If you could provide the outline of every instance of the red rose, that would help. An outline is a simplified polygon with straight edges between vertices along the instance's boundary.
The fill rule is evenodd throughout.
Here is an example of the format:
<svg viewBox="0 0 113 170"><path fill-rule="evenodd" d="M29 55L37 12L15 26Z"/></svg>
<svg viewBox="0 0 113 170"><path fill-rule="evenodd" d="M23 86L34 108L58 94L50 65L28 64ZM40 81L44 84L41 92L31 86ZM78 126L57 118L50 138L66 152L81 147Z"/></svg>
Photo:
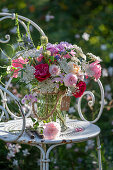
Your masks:
<svg viewBox="0 0 113 170"><path fill-rule="evenodd" d="M78 87L77 91L74 93L73 94L74 97L76 98L81 97L84 92L86 89L86 83L82 81L80 81L76 86Z"/></svg>
<svg viewBox="0 0 113 170"><path fill-rule="evenodd" d="M47 64L38 64L40 65L36 65L35 68L35 73L34 74L36 79L41 82L46 79L50 77L49 69L49 65Z"/></svg>

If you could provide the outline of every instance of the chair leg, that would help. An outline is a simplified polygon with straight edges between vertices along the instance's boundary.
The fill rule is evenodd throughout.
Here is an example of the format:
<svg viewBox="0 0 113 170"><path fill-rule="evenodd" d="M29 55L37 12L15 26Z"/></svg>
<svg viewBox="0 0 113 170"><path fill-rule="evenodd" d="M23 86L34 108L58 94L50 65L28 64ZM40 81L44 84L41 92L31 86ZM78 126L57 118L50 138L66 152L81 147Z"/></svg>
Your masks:
<svg viewBox="0 0 113 170"><path fill-rule="evenodd" d="M99 170L102 170L101 155L101 150L100 139L98 135L97 137L97 146L98 154L98 158Z"/></svg>

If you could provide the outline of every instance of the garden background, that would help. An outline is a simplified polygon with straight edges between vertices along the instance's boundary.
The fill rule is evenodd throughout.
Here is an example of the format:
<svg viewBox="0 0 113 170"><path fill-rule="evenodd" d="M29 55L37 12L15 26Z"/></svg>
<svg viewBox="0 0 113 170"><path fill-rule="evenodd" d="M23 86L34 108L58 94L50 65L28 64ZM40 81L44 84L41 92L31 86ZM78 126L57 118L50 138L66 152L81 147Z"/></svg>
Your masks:
<svg viewBox="0 0 113 170"><path fill-rule="evenodd" d="M82 48L84 52L91 52L98 56L102 58L103 62L101 63L102 67L102 75L101 80L104 86L105 92L105 106L102 117L97 124L101 127L102 160L103 164L103 170L113 170L113 102L113 94L112 96L113 88L113 21L113 1L111 0L43 0L9 0L0 0L0 12L17 13L26 17L32 20L38 24L43 29L45 33L49 38L49 42L53 43L63 41L67 41L73 44L76 44ZM50 169L69 170L97 170L98 168L97 157L96 144L94 140L89 140L91 141L78 144L69 144L55 148L51 154L51 158L52 162L50 165ZM38 150L34 147L29 147L26 145L14 145L6 144L0 140L0 169L3 170L17 169L22 170L31 170L39 169L39 159L40 155ZM11 34L11 39L10 44L14 44L16 47L16 29L15 22L7 20L0 23L0 39L4 37L6 33ZM90 119L95 117L99 109L99 98L95 105L95 111L92 116L89 109L85 103L83 110L87 112L86 117ZM70 109L68 113L70 117L75 118L77 117L76 101L72 97ZM17 82L14 82L11 87L12 93L21 98L22 93L22 89ZM30 25L31 34L35 44L39 45L39 35L37 31ZM93 91L98 99L98 87L94 81L88 83L87 89ZM1 51L0 56L0 66L8 65L9 62L6 56ZM0 48L4 49L4 52L11 56L11 50L9 46L0 43ZM1 80L5 83L7 80L7 76L6 78L2 77L6 73L6 69L0 68L1 76Z"/></svg>

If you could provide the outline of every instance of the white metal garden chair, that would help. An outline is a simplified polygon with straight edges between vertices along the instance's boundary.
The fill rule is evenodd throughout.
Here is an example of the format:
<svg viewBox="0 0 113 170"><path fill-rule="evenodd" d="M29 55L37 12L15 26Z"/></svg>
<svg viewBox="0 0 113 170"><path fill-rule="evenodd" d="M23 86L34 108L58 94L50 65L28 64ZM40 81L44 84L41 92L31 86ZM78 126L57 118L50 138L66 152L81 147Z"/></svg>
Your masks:
<svg viewBox="0 0 113 170"><path fill-rule="evenodd" d="M91 106L93 106L95 102L95 98L92 92L90 91L85 91L83 95L79 98L78 103L78 112L81 119L81 121L68 119L66 123L71 129L69 129L66 131L61 133L59 138L55 140L48 140L42 139L36 135L32 138L25 132L26 126L32 125L32 122L29 116L32 111L32 110L25 116L24 112L20 103L19 99L12 94L8 89L9 86L11 82L12 78L10 78L5 87L4 87L0 85L1 102L0 111L1 109L0 121L1 119L0 128L0 139L5 141L6 142L14 142L22 144L26 144L30 145L35 146L40 149L41 153L41 160L40 169L47 170L49 169L49 163L50 161L49 156L50 152L54 147L65 144L72 143L77 143L89 140L89 139L96 138L97 140L98 160L99 166L99 170L102 170L101 157L101 148L99 136L100 132L100 128L96 125L94 125L99 119L102 113L104 105L104 90L101 82L99 79L97 82L100 88L101 94L101 105L99 113L96 119L92 121L87 121L84 117L81 110L81 101L84 95L90 95L92 99L88 104ZM18 15L19 21L23 26L28 34L29 35L25 21L29 22L39 31L41 35L45 35L41 28L35 23L27 18L26 18L22 16ZM9 96L16 102L18 107L19 107L20 112L20 116L18 116L11 112L7 103L8 102L7 97ZM0 13L1 19L0 17L0 21L4 20L9 18L13 20L16 18L14 14L4 13ZM5 36L6 40L0 40L0 43L5 43L9 42L11 36L7 35ZM76 127L82 127L84 130L80 132L76 133L76 132L72 130ZM46 149L46 145L49 145L47 144L51 145L47 151ZM7 123L6 120L4 123L3 119L8 119ZM13 120L8 120L11 119L12 118Z"/></svg>

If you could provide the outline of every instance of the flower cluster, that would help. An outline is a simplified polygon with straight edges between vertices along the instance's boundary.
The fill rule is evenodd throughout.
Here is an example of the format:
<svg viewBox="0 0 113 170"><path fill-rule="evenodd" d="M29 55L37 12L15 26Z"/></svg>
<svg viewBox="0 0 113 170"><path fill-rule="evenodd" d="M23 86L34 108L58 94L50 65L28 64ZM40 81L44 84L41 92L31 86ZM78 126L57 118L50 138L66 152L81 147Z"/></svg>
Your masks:
<svg viewBox="0 0 113 170"><path fill-rule="evenodd" d="M22 104L29 103L37 102L37 98L34 96L36 96L35 92L34 94L30 94L28 95L26 94L22 100L22 102L21 100Z"/></svg>
<svg viewBox="0 0 113 170"><path fill-rule="evenodd" d="M100 79L101 73L100 58L92 54L93 53L84 54L81 48L76 45L73 45L67 42L61 42L58 44L54 44L48 43L48 41L47 37L43 36L41 38L41 45L36 48L30 49L28 48L22 51L19 51L13 60L12 59L11 67L10 71L12 72L12 76L15 78L20 77L20 80L25 82L27 85L31 85L33 89L34 87L41 92L56 92L60 90L66 90L70 94L76 97L76 98L81 96L84 92L86 88L85 79L85 78L92 77L96 80Z"/></svg>

